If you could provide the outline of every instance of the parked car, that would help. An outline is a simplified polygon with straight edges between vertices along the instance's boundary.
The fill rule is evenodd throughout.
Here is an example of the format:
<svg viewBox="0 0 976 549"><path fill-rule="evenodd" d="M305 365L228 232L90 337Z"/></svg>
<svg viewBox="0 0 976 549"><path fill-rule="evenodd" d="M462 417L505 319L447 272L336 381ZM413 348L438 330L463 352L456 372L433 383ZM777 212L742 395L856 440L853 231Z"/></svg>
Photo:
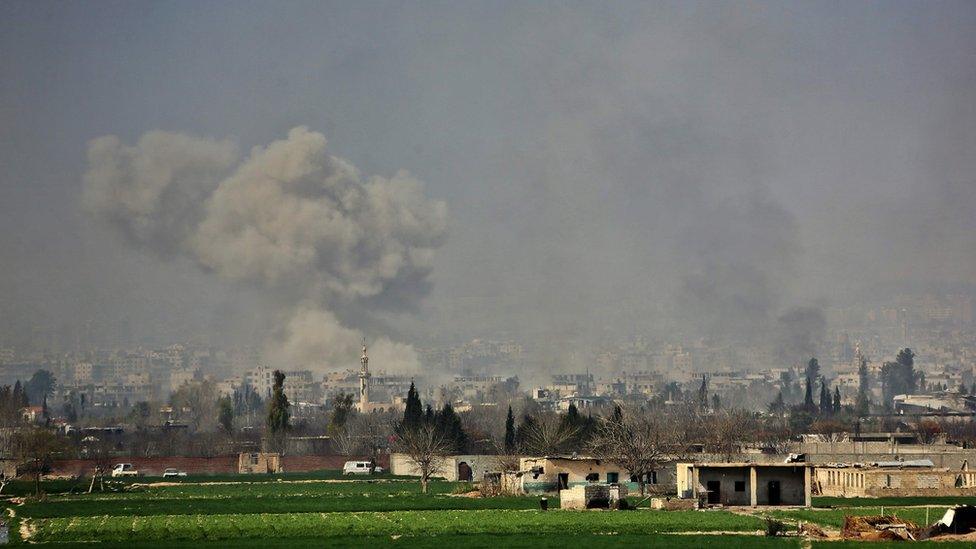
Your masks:
<svg viewBox="0 0 976 549"><path fill-rule="evenodd" d="M121 463L114 466L111 473L111 477L134 477L139 476L139 472L134 468L132 464L126 463Z"/></svg>
<svg viewBox="0 0 976 549"><path fill-rule="evenodd" d="M166 468L162 476L165 478L172 477L187 477L187 472L179 470L175 468Z"/></svg>
<svg viewBox="0 0 976 549"><path fill-rule="evenodd" d="M383 469L380 467L373 467L370 461L346 461L343 467L343 475L354 475L358 474L367 475L371 474L382 473Z"/></svg>

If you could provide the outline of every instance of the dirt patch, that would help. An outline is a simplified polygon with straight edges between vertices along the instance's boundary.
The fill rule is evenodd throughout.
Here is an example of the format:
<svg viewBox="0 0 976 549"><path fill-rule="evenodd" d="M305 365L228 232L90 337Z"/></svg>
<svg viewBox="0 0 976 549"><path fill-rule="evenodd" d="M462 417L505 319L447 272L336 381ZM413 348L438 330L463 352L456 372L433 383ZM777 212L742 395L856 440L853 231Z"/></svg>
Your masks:
<svg viewBox="0 0 976 549"><path fill-rule="evenodd" d="M884 516L880 515L870 516L859 516L849 515L845 517L841 535L846 539L879 540L890 540L894 541L910 539L914 540L919 530L918 525L910 521L901 519L896 516Z"/></svg>

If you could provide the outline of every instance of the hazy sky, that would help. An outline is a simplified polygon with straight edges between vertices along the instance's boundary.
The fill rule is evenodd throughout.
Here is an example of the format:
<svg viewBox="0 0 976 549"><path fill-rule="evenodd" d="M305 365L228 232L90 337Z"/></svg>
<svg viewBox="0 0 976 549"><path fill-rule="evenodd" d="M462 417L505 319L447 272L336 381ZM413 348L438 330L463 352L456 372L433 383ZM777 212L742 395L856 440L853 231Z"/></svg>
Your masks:
<svg viewBox="0 0 976 549"><path fill-rule="evenodd" d="M447 203L447 233L431 259L429 295L419 287L408 308L359 315L348 303L338 315L350 327L406 342L501 333L572 339L609 330L632 332L675 326L710 334L765 329L795 307L822 306L906 288L972 288L976 279L976 8L973 2L634 3L508 2L5 2L0 7L0 332L23 335L34 324L61 326L92 318L107 324L128 318L136 338L168 339L201 332L252 336L270 329L265 307L279 298L265 289L206 272L188 256L163 258L131 244L81 205L89 143L107 134L132 147L150 130L230 141L244 157L302 125L327 137L329 153L348 160L366 177L392 178L402 169L423 183L426 198Z"/></svg>

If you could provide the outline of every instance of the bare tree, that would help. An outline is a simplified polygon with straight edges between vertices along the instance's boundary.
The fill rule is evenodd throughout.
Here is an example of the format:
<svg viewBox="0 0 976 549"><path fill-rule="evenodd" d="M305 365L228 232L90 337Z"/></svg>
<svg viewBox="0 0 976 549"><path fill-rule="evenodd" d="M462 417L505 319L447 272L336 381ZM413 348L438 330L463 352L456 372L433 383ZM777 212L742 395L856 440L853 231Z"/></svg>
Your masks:
<svg viewBox="0 0 976 549"><path fill-rule="evenodd" d="M707 438L708 448L713 452L722 456L725 461L731 461L741 450L741 444L754 437L747 427L751 422L751 418L748 413L736 410L727 410L712 415L707 418L705 425L705 434Z"/></svg>
<svg viewBox="0 0 976 549"><path fill-rule="evenodd" d="M13 436L11 442L20 467L30 473L34 478L36 494L40 494L40 480L42 475L49 470L52 457L61 447L60 441L54 433L46 428L36 427L20 429Z"/></svg>
<svg viewBox="0 0 976 549"><path fill-rule="evenodd" d="M114 447L112 443L104 438L89 442L84 449L84 455L93 461L93 472L91 481L88 492L91 493L94 488L97 481L102 492L104 489L104 475L110 472L112 465L112 459Z"/></svg>
<svg viewBox="0 0 976 549"><path fill-rule="evenodd" d="M645 494L648 476L666 462L674 459L676 454L680 449L681 439L677 425L673 418L663 414L649 413L637 410L630 410L619 415L601 419L589 448L595 456L614 463L627 470L632 476L636 477L641 495Z"/></svg>
<svg viewBox="0 0 976 549"><path fill-rule="evenodd" d="M524 422L520 425L518 435L520 450L526 453L541 455L554 455L566 450L574 440L579 432L578 428L565 422L556 414L541 414L531 422Z"/></svg>
<svg viewBox="0 0 976 549"><path fill-rule="evenodd" d="M451 441L446 438L442 432L428 421L412 429L398 429L399 434L394 445L397 451L406 454L419 471L422 493L427 494L430 478L437 470L452 447Z"/></svg>
<svg viewBox="0 0 976 549"><path fill-rule="evenodd" d="M915 423L913 430L914 433L921 444L932 444L941 437L945 430L939 421L932 419L921 419Z"/></svg>

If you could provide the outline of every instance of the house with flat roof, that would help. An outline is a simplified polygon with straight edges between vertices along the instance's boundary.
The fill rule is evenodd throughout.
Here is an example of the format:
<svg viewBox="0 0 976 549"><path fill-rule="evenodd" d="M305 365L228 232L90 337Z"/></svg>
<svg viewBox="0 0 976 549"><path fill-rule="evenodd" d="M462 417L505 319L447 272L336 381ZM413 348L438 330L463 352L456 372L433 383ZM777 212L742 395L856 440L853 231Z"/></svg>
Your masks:
<svg viewBox="0 0 976 549"><path fill-rule="evenodd" d="M520 458L518 474L522 493L542 493L568 489L576 486L600 483L625 485L631 493L637 493L639 489L638 479L627 470L612 461L588 456L567 455L563 456L526 457ZM662 464L660 468L645 474L645 490L650 493L660 493L672 491L674 485L673 466Z"/></svg>
<svg viewBox="0 0 976 549"><path fill-rule="evenodd" d="M812 466L806 463L781 463L721 462L717 463L677 463L676 468L676 478L679 497L698 499L703 505L748 506L768 505L773 506L811 506Z"/></svg>

